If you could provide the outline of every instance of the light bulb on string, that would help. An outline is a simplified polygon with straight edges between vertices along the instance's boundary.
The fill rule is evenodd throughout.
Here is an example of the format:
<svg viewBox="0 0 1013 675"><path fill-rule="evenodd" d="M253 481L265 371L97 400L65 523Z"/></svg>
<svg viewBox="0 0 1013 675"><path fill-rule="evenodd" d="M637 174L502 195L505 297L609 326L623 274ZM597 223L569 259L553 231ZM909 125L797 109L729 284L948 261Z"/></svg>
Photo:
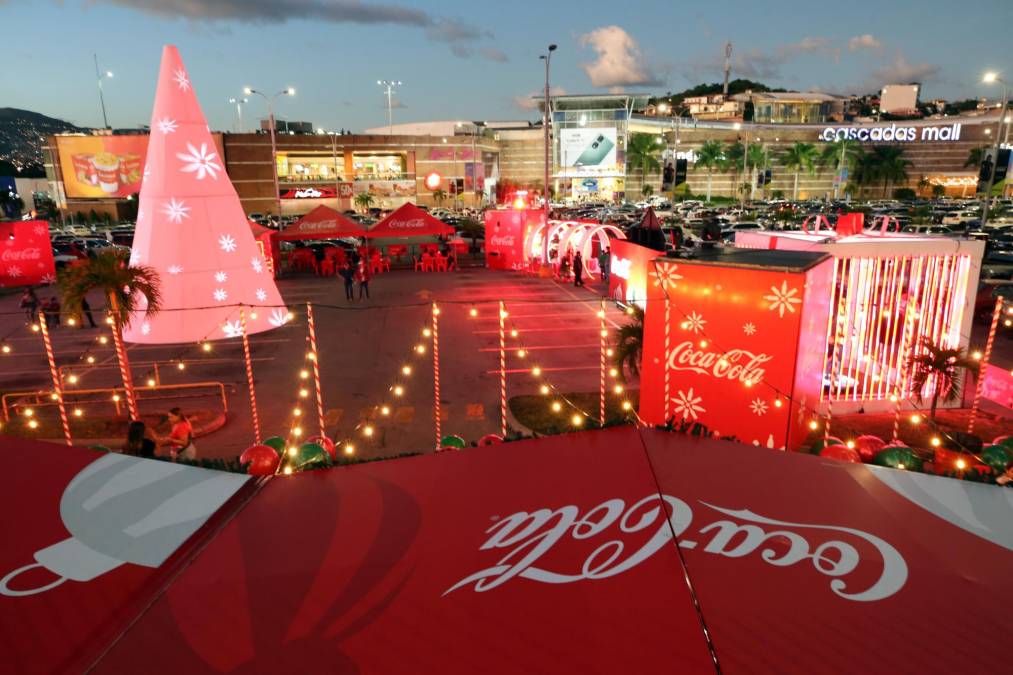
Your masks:
<svg viewBox="0 0 1013 675"><path fill-rule="evenodd" d="M95 362L95 357L91 355L90 355L86 357L86 362L90 364L94 364Z"/></svg>
<svg viewBox="0 0 1013 675"><path fill-rule="evenodd" d="M254 311L252 311L251 314L251 320L256 320L258 317L257 313Z"/></svg>
<svg viewBox="0 0 1013 675"><path fill-rule="evenodd" d="M34 416L34 409L30 408L26 408L22 411L22 415L26 417L30 418Z"/></svg>
<svg viewBox="0 0 1013 675"><path fill-rule="evenodd" d="M930 443L933 447L939 447L941 444L941 439L937 436L935 436L931 438Z"/></svg>
<svg viewBox="0 0 1013 675"><path fill-rule="evenodd" d="M0 348L0 352L1 350L3 354L10 354L12 350L10 345L9 345L5 343Z"/></svg>
<svg viewBox="0 0 1013 675"><path fill-rule="evenodd" d="M425 345L421 344L417 344L415 349L418 354L424 354L426 350Z"/></svg>
<svg viewBox="0 0 1013 675"><path fill-rule="evenodd" d="M307 360L312 361L314 361L316 358L315 352L309 351L306 355Z"/></svg>
<svg viewBox="0 0 1013 675"><path fill-rule="evenodd" d="M99 336L98 340L100 344L104 345L108 343L108 339L106 336L102 335L103 336Z"/></svg>
<svg viewBox="0 0 1013 675"><path fill-rule="evenodd" d="M297 408L293 409L293 414L295 417L299 417L302 415L302 411L300 408Z"/></svg>
<svg viewBox="0 0 1013 675"><path fill-rule="evenodd" d="M429 338L427 337L431 337L432 333L431 329L428 328L424 328L422 332L423 336Z"/></svg>
<svg viewBox="0 0 1013 675"><path fill-rule="evenodd" d="M583 417L578 414L574 414L571 418L571 424L574 426L581 426L583 423Z"/></svg>
<svg viewBox="0 0 1013 675"><path fill-rule="evenodd" d="M363 433L366 437L370 437L373 436L374 432L374 428L370 425L366 425L363 429Z"/></svg>
<svg viewBox="0 0 1013 675"><path fill-rule="evenodd" d="M186 366L184 362L180 361L177 365L177 369L181 371L185 370Z"/></svg>
<svg viewBox="0 0 1013 675"><path fill-rule="evenodd" d="M36 419L30 419L28 423L28 427L31 429L35 429L38 428L39 424Z"/></svg>
<svg viewBox="0 0 1013 675"><path fill-rule="evenodd" d="M809 424L809 428L812 430L817 430L819 427L819 423L815 420L811 420Z"/></svg>
<svg viewBox="0 0 1013 675"><path fill-rule="evenodd" d="M73 411L73 415L76 417L82 417L83 415L83 410L80 408L75 408Z"/></svg>
<svg viewBox="0 0 1013 675"><path fill-rule="evenodd" d="M407 376L411 374L412 370L410 365L404 365L401 370L402 374Z"/></svg>
<svg viewBox="0 0 1013 675"><path fill-rule="evenodd" d="M532 368L532 375L536 377L540 376L542 372L540 367L536 366Z"/></svg>
<svg viewBox="0 0 1013 675"><path fill-rule="evenodd" d="M628 411L632 409L632 405L630 401L623 401L621 406L624 411Z"/></svg>
<svg viewBox="0 0 1013 675"><path fill-rule="evenodd" d="M615 368L610 368L609 373L610 377L617 377L619 371Z"/></svg>
<svg viewBox="0 0 1013 675"><path fill-rule="evenodd" d="M910 418L910 422L913 424L919 424L921 421L921 417L920 415L916 413L917 414L912 414Z"/></svg>
<svg viewBox="0 0 1013 675"><path fill-rule="evenodd" d="M614 393L616 394L620 394L624 391L622 385L617 384L614 388Z"/></svg>
<svg viewBox="0 0 1013 675"><path fill-rule="evenodd" d="M550 392L550 387L547 385L542 384L540 388L540 391L542 395L548 395Z"/></svg>
<svg viewBox="0 0 1013 675"><path fill-rule="evenodd" d="M551 406L553 411L556 412L560 412L562 409L562 405L559 401L554 401Z"/></svg>
<svg viewBox="0 0 1013 675"><path fill-rule="evenodd" d="M292 428L291 432L293 436L297 438L301 436L303 432L302 428L298 426L296 426Z"/></svg>
<svg viewBox="0 0 1013 675"><path fill-rule="evenodd" d="M478 311L476 308L472 307L469 311L469 315L473 318L478 316Z"/></svg>
<svg viewBox="0 0 1013 675"><path fill-rule="evenodd" d="M399 396L399 397L403 395L404 391L403 387L401 385L397 385L393 387L393 392L395 396Z"/></svg>
<svg viewBox="0 0 1013 675"><path fill-rule="evenodd" d="M113 325L114 321L112 317L111 316L107 316L104 322L108 325Z"/></svg>
<svg viewBox="0 0 1013 675"><path fill-rule="evenodd" d="M153 387L156 385L156 381L152 378L148 378L146 382L147 386L149 387Z"/></svg>
<svg viewBox="0 0 1013 675"><path fill-rule="evenodd" d="M965 469L967 465L964 459L958 459L955 461L955 465L958 470L963 470Z"/></svg>
<svg viewBox="0 0 1013 675"><path fill-rule="evenodd" d="M209 352L212 350L212 346L210 342L205 342L202 344L202 348L204 352Z"/></svg>
<svg viewBox="0 0 1013 675"><path fill-rule="evenodd" d="M517 356L520 358L525 358L526 354L526 350L522 348L517 350Z"/></svg>
<svg viewBox="0 0 1013 675"><path fill-rule="evenodd" d="M355 450L354 446L351 444L346 444L343 449L344 453L344 454L349 456L354 454Z"/></svg>
<svg viewBox="0 0 1013 675"><path fill-rule="evenodd" d="M389 406L385 405L383 405L380 409L381 415L386 416L390 414L391 410Z"/></svg>
<svg viewBox="0 0 1013 675"><path fill-rule="evenodd" d="M294 472L291 466L285 466L283 470L283 474L286 475L290 475Z"/></svg>
<svg viewBox="0 0 1013 675"><path fill-rule="evenodd" d="M40 326L37 324L32 323L31 330L34 332L39 332L40 330Z"/></svg>
<svg viewBox="0 0 1013 675"><path fill-rule="evenodd" d="M73 374L69 374L67 378L67 382L72 385L77 383L79 379L77 375Z"/></svg>
<svg viewBox="0 0 1013 675"><path fill-rule="evenodd" d="M302 398L307 398L309 395L309 391L304 388L299 390L299 396Z"/></svg>
<svg viewBox="0 0 1013 675"><path fill-rule="evenodd" d="M75 318L70 316L67 320L68 325L73 326L75 326L77 322Z"/></svg>
<svg viewBox="0 0 1013 675"><path fill-rule="evenodd" d="M310 375L309 371L305 369L302 369L299 374L300 379L308 379Z"/></svg>
<svg viewBox="0 0 1013 675"><path fill-rule="evenodd" d="M517 338L518 336L518 332L516 329L512 329L510 332L510 336L513 338Z"/></svg>
<svg viewBox="0 0 1013 675"><path fill-rule="evenodd" d="M611 358L614 354L614 350L612 348L608 348L606 351L606 355Z"/></svg>
<svg viewBox="0 0 1013 675"><path fill-rule="evenodd" d="M289 311L286 316L288 320L289 321L290 321L294 320L295 316L294 312Z"/></svg>

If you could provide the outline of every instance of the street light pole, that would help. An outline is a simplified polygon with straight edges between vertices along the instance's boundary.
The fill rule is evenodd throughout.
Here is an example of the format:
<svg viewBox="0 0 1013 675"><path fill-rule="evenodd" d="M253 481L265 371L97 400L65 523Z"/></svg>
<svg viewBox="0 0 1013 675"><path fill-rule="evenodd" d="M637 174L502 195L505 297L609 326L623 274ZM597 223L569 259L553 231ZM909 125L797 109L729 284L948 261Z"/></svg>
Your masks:
<svg viewBox="0 0 1013 675"><path fill-rule="evenodd" d="M273 180L274 192L274 198L279 224L279 231L283 231L284 227L281 218L281 204L277 170L276 136L276 122L273 110L273 102L279 96L284 95L295 96L295 88L289 87L269 97L263 93L249 87L245 87L243 93L249 96L255 94L261 96L267 102L269 114L269 121L271 144L271 153L272 157L271 166L271 172Z"/></svg>
<svg viewBox="0 0 1013 675"><path fill-rule="evenodd" d="M242 133L243 129L242 124L242 104L248 103L248 99L244 98L238 99L234 97L228 99L230 104L235 104L236 108L237 122L235 126L236 133Z"/></svg>
<svg viewBox="0 0 1013 675"><path fill-rule="evenodd" d="M114 74L110 71L106 71L103 73L100 71L97 59L97 54L93 54L94 63L97 82L100 97L100 101L103 118L103 128L108 129L109 125L107 119L106 107L104 102L103 81L104 78L112 78Z"/></svg>
<svg viewBox="0 0 1013 675"><path fill-rule="evenodd" d="M988 223L988 212L991 201L991 194L994 183L994 178L998 165L999 154L1001 147L1001 141L1003 125L1005 120L1008 101L1008 84L994 72L984 74L983 81L987 83L999 82L1002 86L1002 95L1000 111L998 118L993 149L994 165L989 175L985 191L983 196L981 226L983 230Z"/></svg>
<svg viewBox="0 0 1013 675"><path fill-rule="evenodd" d="M544 151L543 182L544 233L543 246L543 262L546 268L549 264L549 189L550 135L551 112L549 76L551 55L557 48L557 44L550 44L547 49L547 53L539 57L545 61L545 76L543 108L543 129Z"/></svg>
<svg viewBox="0 0 1013 675"><path fill-rule="evenodd" d="M403 83L399 80L377 80L377 85L384 87L387 100L388 114L388 135L392 135L392 100L393 88L396 86L402 86Z"/></svg>

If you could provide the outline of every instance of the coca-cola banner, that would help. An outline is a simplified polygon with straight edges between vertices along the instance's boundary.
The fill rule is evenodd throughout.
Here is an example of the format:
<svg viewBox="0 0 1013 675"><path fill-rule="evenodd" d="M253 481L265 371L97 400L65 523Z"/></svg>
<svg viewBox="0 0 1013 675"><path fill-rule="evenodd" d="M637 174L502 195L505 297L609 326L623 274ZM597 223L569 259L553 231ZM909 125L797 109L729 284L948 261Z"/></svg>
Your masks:
<svg viewBox="0 0 1013 675"><path fill-rule="evenodd" d="M710 260L654 259L647 279L648 296L641 375L640 416L653 425L674 419L675 423L700 423L715 435L734 437L744 443L782 449L797 449L804 439L805 427L820 399L820 359L826 348L826 332L831 264L820 254L742 250ZM771 259L777 266L763 265ZM666 296L668 325L666 330Z"/></svg>
<svg viewBox="0 0 1013 675"><path fill-rule="evenodd" d="M55 282L55 267L48 224L46 221L16 221L0 223L0 287L10 287L31 285L48 284Z"/></svg>
<svg viewBox="0 0 1013 675"><path fill-rule="evenodd" d="M623 239L613 238L610 242L610 267L609 288L610 296L613 300L630 304L636 304L644 309L648 293L648 277L653 271L652 260L664 254L659 251L647 248ZM656 291L653 295L659 295Z"/></svg>
<svg viewBox="0 0 1013 675"><path fill-rule="evenodd" d="M540 210L535 211L510 209L508 210L488 210L485 214L485 248L486 266L491 269L524 270L527 265L525 250L525 243L531 234L544 220L544 211Z"/></svg>

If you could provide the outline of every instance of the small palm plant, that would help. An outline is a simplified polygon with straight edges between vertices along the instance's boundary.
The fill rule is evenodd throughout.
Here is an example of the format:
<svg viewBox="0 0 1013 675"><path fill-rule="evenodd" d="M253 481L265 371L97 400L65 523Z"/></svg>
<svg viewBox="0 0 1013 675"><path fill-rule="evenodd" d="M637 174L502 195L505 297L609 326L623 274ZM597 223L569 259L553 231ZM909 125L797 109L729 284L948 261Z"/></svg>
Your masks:
<svg viewBox="0 0 1013 675"><path fill-rule="evenodd" d="M102 252L95 256L65 268L60 277L64 305L68 313L73 315L82 313L82 304L88 293L94 290L102 293L107 300L112 323L114 342L130 414L133 419L137 419L137 408L127 355L122 343L122 328L129 325L133 314L141 309L141 298L146 299L145 314L150 317L161 309L162 298L158 274L151 266L130 266L127 253L117 250Z"/></svg>
<svg viewBox="0 0 1013 675"><path fill-rule="evenodd" d="M354 203L364 211L362 212L367 212L372 205L374 200L372 195L367 192L361 192L354 197Z"/></svg>
<svg viewBox="0 0 1013 675"><path fill-rule="evenodd" d="M435 202L437 206L441 206L446 198L446 192L441 188L437 188L439 189L434 190L432 195Z"/></svg>
<svg viewBox="0 0 1013 675"><path fill-rule="evenodd" d="M628 369L632 376L638 376L640 371L642 359L644 332L644 310L635 304L630 306L631 312L631 321L621 326L616 335L616 344L614 350L613 361L619 372L618 376L621 382L626 382L625 370Z"/></svg>
<svg viewBox="0 0 1013 675"><path fill-rule="evenodd" d="M960 400L961 384L960 371L965 369L975 371L978 367L978 363L959 348L946 348L924 337L920 342L920 348L910 360L908 365L911 376L911 387L917 401L922 404L924 391L927 385L931 387L931 401L930 418L935 420L938 401L951 402Z"/></svg>

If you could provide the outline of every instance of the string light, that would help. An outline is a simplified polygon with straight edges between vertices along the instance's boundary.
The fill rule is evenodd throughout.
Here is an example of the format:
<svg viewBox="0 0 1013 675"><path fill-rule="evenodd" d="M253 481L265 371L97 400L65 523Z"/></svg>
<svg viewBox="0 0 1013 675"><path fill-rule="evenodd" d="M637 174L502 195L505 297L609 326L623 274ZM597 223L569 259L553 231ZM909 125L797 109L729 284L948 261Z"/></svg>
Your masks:
<svg viewBox="0 0 1013 675"><path fill-rule="evenodd" d="M973 352L972 352L971 356L973 360L980 361L982 357L982 352L977 350Z"/></svg>
<svg viewBox="0 0 1013 675"><path fill-rule="evenodd" d="M371 437L374 433L374 429L372 426L368 425L363 428L363 434L368 437Z"/></svg>
<svg viewBox="0 0 1013 675"><path fill-rule="evenodd" d="M112 398L113 402L114 402L118 403L121 399L121 397L117 394L113 394Z"/></svg>
<svg viewBox="0 0 1013 675"><path fill-rule="evenodd" d="M619 371L615 368L611 368L609 371L609 375L612 377L617 377Z"/></svg>
<svg viewBox="0 0 1013 675"><path fill-rule="evenodd" d="M68 325L73 326L75 326L77 322L75 318L70 316L67 320Z"/></svg>
<svg viewBox="0 0 1013 675"><path fill-rule="evenodd" d="M421 355L424 354L426 350L425 345L421 344L417 344L415 349L417 353Z"/></svg>
<svg viewBox="0 0 1013 675"><path fill-rule="evenodd" d="M809 424L810 429L815 430L819 429L819 423L815 420L811 420Z"/></svg>
<svg viewBox="0 0 1013 675"><path fill-rule="evenodd" d="M113 320L112 316L107 316L105 319L105 323L108 325L113 325Z"/></svg>
<svg viewBox="0 0 1013 675"><path fill-rule="evenodd" d="M210 342L205 342L202 344L202 348L204 352L209 352L212 350L212 346Z"/></svg>
<svg viewBox="0 0 1013 675"><path fill-rule="evenodd" d="M291 431L292 435L296 437L297 438L301 436L303 431L301 427L297 426L294 426Z"/></svg>
<svg viewBox="0 0 1013 675"><path fill-rule="evenodd" d="M302 415L302 411L300 408L297 408L293 409L293 414L295 417L299 417Z"/></svg>
<svg viewBox="0 0 1013 675"><path fill-rule="evenodd" d="M550 387L547 385L543 384L540 388L540 393L543 395L548 395L550 392Z"/></svg>
<svg viewBox="0 0 1013 675"><path fill-rule="evenodd" d="M76 384L79 380L78 376L74 374L70 374L67 378L67 382L70 384Z"/></svg>
<svg viewBox="0 0 1013 675"><path fill-rule="evenodd" d="M931 438L930 443L933 447L939 447L941 444L941 439L937 436L935 436Z"/></svg>
<svg viewBox="0 0 1013 675"><path fill-rule="evenodd" d="M95 362L95 357L91 355L90 355L86 357L86 362L90 364L94 364Z"/></svg>
<svg viewBox="0 0 1013 675"><path fill-rule="evenodd" d="M12 350L11 349L10 345L6 344L3 344L1 348L0 346L0 352L1 350L3 354L10 354Z"/></svg>
<svg viewBox="0 0 1013 675"><path fill-rule="evenodd" d="M967 465L964 459L957 459L955 462L956 469L963 470L965 469Z"/></svg>
<svg viewBox="0 0 1013 675"><path fill-rule="evenodd" d="M390 414L391 410L389 406L385 405L383 405L380 410L382 416L387 416Z"/></svg>
<svg viewBox="0 0 1013 675"><path fill-rule="evenodd" d="M299 396L302 398L306 398L309 396L309 392L307 389L303 388L299 390Z"/></svg>
<svg viewBox="0 0 1013 675"><path fill-rule="evenodd" d="M303 379L308 379L310 375L309 371L305 369L302 369L299 374L300 378Z"/></svg>
<svg viewBox="0 0 1013 675"><path fill-rule="evenodd" d="M346 444L343 450L345 455L350 455L354 454L355 450L354 446L351 444Z"/></svg>
<svg viewBox="0 0 1013 675"><path fill-rule="evenodd" d="M846 441L846 447L850 449L854 449L855 445L855 442L851 440Z"/></svg>
<svg viewBox="0 0 1013 675"><path fill-rule="evenodd" d="M469 314L472 318L477 317L478 313L477 309L473 307L469 310Z"/></svg>
<svg viewBox="0 0 1013 675"><path fill-rule="evenodd" d="M289 311L286 316L287 316L288 321L290 321L294 320L295 316L293 312Z"/></svg>
<svg viewBox="0 0 1013 675"><path fill-rule="evenodd" d="M532 375L536 377L540 376L542 372L540 367L536 366L532 368Z"/></svg>
<svg viewBox="0 0 1013 675"><path fill-rule="evenodd" d="M632 409L632 405L631 402L627 401L623 401L621 406L624 411L628 411Z"/></svg>
<svg viewBox="0 0 1013 675"><path fill-rule="evenodd" d="M282 472L286 475L290 475L294 472L291 466L285 466Z"/></svg>
<svg viewBox="0 0 1013 675"><path fill-rule="evenodd" d="M108 339L106 336L102 335L103 336L99 336L98 340L100 344L104 345L108 343Z"/></svg>
<svg viewBox="0 0 1013 675"><path fill-rule="evenodd" d="M623 388L622 385L617 384L614 388L614 392L617 394L621 394L623 392Z"/></svg>
<svg viewBox="0 0 1013 675"><path fill-rule="evenodd" d="M783 401L779 398L775 399L774 403L775 407L779 408L783 406Z"/></svg>
<svg viewBox="0 0 1013 675"><path fill-rule="evenodd" d="M83 415L83 410L80 408L75 408L73 411L73 415L76 417L82 417Z"/></svg>
<svg viewBox="0 0 1013 675"><path fill-rule="evenodd" d="M555 412L560 412L562 409L562 404L558 401L554 401L552 404L552 410Z"/></svg>
<svg viewBox="0 0 1013 675"><path fill-rule="evenodd" d="M706 348L709 344L707 340L700 340L699 343L700 348Z"/></svg>
<svg viewBox="0 0 1013 675"><path fill-rule="evenodd" d="M606 355L611 358L614 354L614 350L612 348L608 348L606 351Z"/></svg>
<svg viewBox="0 0 1013 675"><path fill-rule="evenodd" d="M583 417L578 414L574 414L571 418L571 422L573 426L581 426L583 423Z"/></svg>
<svg viewBox="0 0 1013 675"><path fill-rule="evenodd" d="M40 330L40 328L38 324L34 324L34 322L31 327L32 331L35 332L39 332Z"/></svg>
<svg viewBox="0 0 1013 675"><path fill-rule="evenodd" d="M520 358L524 358L526 355L526 350L522 348L517 350L517 356Z"/></svg>
<svg viewBox="0 0 1013 675"><path fill-rule="evenodd" d="M423 336L429 338L427 337L431 337L432 333L430 328L424 328L422 332Z"/></svg>
<svg viewBox="0 0 1013 675"><path fill-rule="evenodd" d="M919 424L921 421L921 416L917 414L912 414L910 418L910 422L913 424Z"/></svg>
<svg viewBox="0 0 1013 675"><path fill-rule="evenodd" d="M38 423L35 419L31 419L28 423L28 427L31 429L35 429L38 428L39 424Z"/></svg>
<svg viewBox="0 0 1013 675"><path fill-rule="evenodd" d="M257 314L255 311L251 311L250 317L251 315L251 320L253 320L257 319Z"/></svg>
<svg viewBox="0 0 1013 675"><path fill-rule="evenodd" d="M514 338L518 337L518 332L515 328L510 331L510 335L513 339Z"/></svg>
<svg viewBox="0 0 1013 675"><path fill-rule="evenodd" d="M404 388L400 385L396 385L392 390L395 396L401 396L404 392Z"/></svg>
<svg viewBox="0 0 1013 675"><path fill-rule="evenodd" d="M306 358L310 361L314 361L316 357L315 353L311 351L306 353Z"/></svg>
<svg viewBox="0 0 1013 675"><path fill-rule="evenodd" d="M34 416L34 409L30 408L25 408L22 412L23 416L28 417L30 418Z"/></svg>
<svg viewBox="0 0 1013 675"><path fill-rule="evenodd" d="M147 378L147 386L149 387L153 387L157 384L156 383L155 379L151 378Z"/></svg>
<svg viewBox="0 0 1013 675"><path fill-rule="evenodd" d="M406 375L406 376L411 374L412 370L410 365L404 365L401 370L402 374Z"/></svg>
<svg viewBox="0 0 1013 675"><path fill-rule="evenodd" d="M186 366L184 362L180 361L177 365L177 369L181 371L185 370Z"/></svg>

